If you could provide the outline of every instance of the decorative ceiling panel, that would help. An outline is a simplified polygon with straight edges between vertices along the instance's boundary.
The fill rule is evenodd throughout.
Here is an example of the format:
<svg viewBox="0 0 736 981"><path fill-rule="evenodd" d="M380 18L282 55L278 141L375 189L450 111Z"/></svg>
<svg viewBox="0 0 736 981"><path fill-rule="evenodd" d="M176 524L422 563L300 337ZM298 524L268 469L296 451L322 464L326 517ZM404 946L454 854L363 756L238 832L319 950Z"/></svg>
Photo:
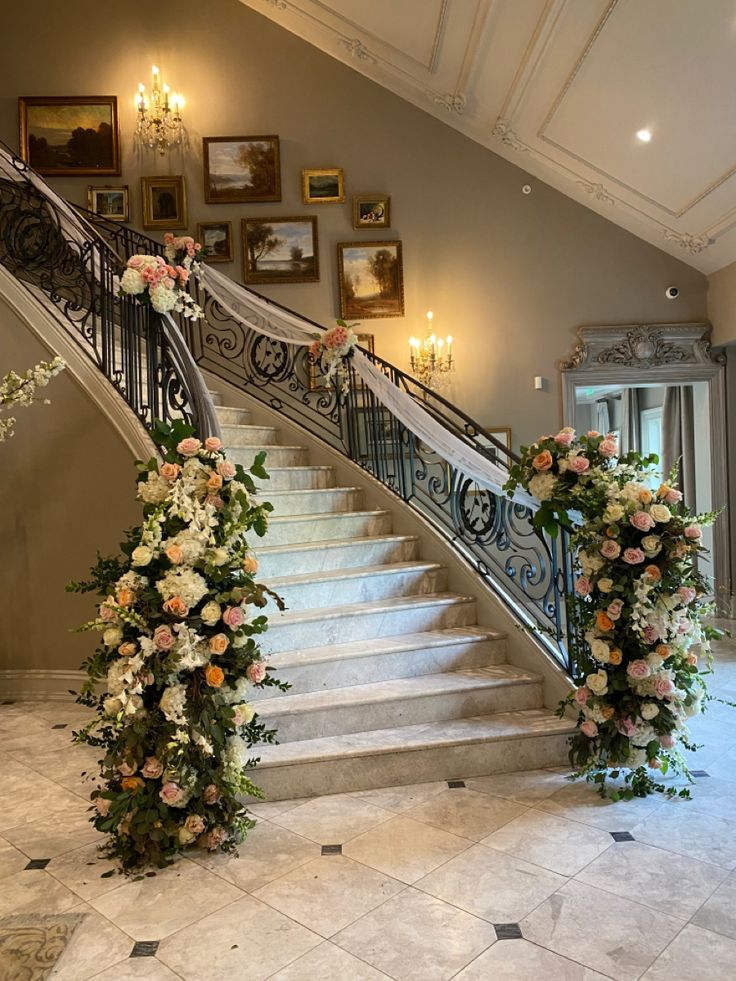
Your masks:
<svg viewBox="0 0 736 981"><path fill-rule="evenodd" d="M601 214L704 271L710 272L736 259L736 6L729 0L428 0L241 0L250 7ZM651 131L651 141L643 144L635 134L642 129Z"/></svg>

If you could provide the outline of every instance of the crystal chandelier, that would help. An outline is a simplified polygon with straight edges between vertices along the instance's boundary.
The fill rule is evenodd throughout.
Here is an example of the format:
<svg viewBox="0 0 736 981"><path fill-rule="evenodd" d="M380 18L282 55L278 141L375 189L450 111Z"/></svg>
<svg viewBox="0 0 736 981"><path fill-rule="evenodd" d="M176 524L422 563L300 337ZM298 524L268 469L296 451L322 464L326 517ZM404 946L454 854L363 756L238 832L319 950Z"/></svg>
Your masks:
<svg viewBox="0 0 736 981"><path fill-rule="evenodd" d="M453 339L450 335L443 339L436 337L432 330L433 312L427 311L427 335L422 341L412 336L409 341L411 372L422 384L431 389L438 389L448 382L450 375L455 369L452 354L452 347Z"/></svg>
<svg viewBox="0 0 736 981"><path fill-rule="evenodd" d="M150 96L146 95L145 86L140 82L135 100L138 115L135 136L140 145L157 150L162 156L171 148L182 144L184 135L181 114L185 99L179 94L171 92L168 85L161 85L159 68L154 65L152 69L152 88Z"/></svg>

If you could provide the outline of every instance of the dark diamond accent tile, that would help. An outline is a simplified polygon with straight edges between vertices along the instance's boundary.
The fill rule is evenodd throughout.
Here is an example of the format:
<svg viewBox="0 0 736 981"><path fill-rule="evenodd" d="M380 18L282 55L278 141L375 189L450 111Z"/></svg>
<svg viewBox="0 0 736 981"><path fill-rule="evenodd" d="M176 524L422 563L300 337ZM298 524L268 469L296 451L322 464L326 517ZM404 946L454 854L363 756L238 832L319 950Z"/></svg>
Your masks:
<svg viewBox="0 0 736 981"><path fill-rule="evenodd" d="M631 841L635 840L633 835L629 832L623 831L625 832L610 832L611 837L617 842Z"/></svg>
<svg viewBox="0 0 736 981"><path fill-rule="evenodd" d="M342 854L342 844L329 844L321 846L321 853L323 856L326 855Z"/></svg>
<svg viewBox="0 0 736 981"><path fill-rule="evenodd" d="M7 700L3 700L0 704L5 705L11 705L15 704L15 701L11 699Z"/></svg>
<svg viewBox="0 0 736 981"><path fill-rule="evenodd" d="M156 940L154 941L139 941L135 943L129 956L130 957L144 957L155 956L159 945L160 941Z"/></svg>
<svg viewBox="0 0 736 981"><path fill-rule="evenodd" d="M68 724L54 724L51 729L58 730L59 730L67 728Z"/></svg>
<svg viewBox="0 0 736 981"><path fill-rule="evenodd" d="M501 924L493 924L498 940L522 939L522 933L518 923L505 923Z"/></svg>
<svg viewBox="0 0 736 981"><path fill-rule="evenodd" d="M447 781L448 789L454 789L465 788L465 781L461 780L453 780Z"/></svg>
<svg viewBox="0 0 736 981"><path fill-rule="evenodd" d="M704 777L710 777L710 774L705 770L690 770L692 776L701 778Z"/></svg>
<svg viewBox="0 0 736 981"><path fill-rule="evenodd" d="M38 870L45 869L51 860L47 858L48 859L31 859L25 867L25 870Z"/></svg>

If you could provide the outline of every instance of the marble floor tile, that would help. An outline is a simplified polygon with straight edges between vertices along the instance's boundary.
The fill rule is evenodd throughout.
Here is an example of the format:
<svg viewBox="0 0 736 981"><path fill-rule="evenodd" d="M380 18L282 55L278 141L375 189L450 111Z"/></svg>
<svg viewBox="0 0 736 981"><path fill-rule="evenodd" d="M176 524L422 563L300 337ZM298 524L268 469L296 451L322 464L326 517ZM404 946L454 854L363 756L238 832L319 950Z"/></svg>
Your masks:
<svg viewBox="0 0 736 981"><path fill-rule="evenodd" d="M28 856L17 849L8 842L0 838L0 880L24 869L28 862Z"/></svg>
<svg viewBox="0 0 736 981"><path fill-rule="evenodd" d="M736 939L736 873L732 873L719 887L691 919L693 923L705 929Z"/></svg>
<svg viewBox="0 0 736 981"><path fill-rule="evenodd" d="M248 810L254 817L269 820L276 816L308 802L312 798L304 798L276 801L253 801L251 804L251 797L244 801Z"/></svg>
<svg viewBox="0 0 736 981"><path fill-rule="evenodd" d="M447 790L447 782L437 782L391 787L373 790L351 792L351 796L362 799L396 813L402 813L433 798Z"/></svg>
<svg viewBox="0 0 736 981"><path fill-rule="evenodd" d="M79 903L79 897L43 870L23 870L2 879L0 886L0 915L35 912L45 914L65 912Z"/></svg>
<svg viewBox="0 0 736 981"><path fill-rule="evenodd" d="M104 839L97 834L98 841L53 857L47 867L47 872L74 892L82 899L86 901L118 888L124 881L118 874L107 878L100 877L105 873L116 868L116 864L110 860L102 858L98 855L98 846Z"/></svg>
<svg viewBox="0 0 736 981"><path fill-rule="evenodd" d="M678 801L667 801L645 821L630 830L636 840L656 845L666 842L668 851L673 851L694 859L718 865L728 869L736 869L736 821L728 821L698 811L694 802Z"/></svg>
<svg viewBox="0 0 736 981"><path fill-rule="evenodd" d="M212 854L198 850L192 853L191 859L247 892L253 892L275 879L320 856L320 845L286 829L266 821L259 821L239 848L239 854L237 858L227 854Z"/></svg>
<svg viewBox="0 0 736 981"><path fill-rule="evenodd" d="M615 801L600 797L594 785L583 781L567 784L552 795L536 804L538 809L560 817L607 831L629 831L655 810L660 807L664 799L659 795L627 801L623 800Z"/></svg>
<svg viewBox="0 0 736 981"><path fill-rule="evenodd" d="M242 891L195 863L182 859L173 867L160 871L154 877L146 877L138 881L131 879L110 892L89 900L93 907L136 940L159 940L232 902L243 895ZM155 929L155 936L150 935Z"/></svg>
<svg viewBox="0 0 736 981"><path fill-rule="evenodd" d="M454 977L453 981L518 981L590 981L608 981L607 977L584 966L522 939L523 940L499 941Z"/></svg>
<svg viewBox="0 0 736 981"><path fill-rule="evenodd" d="M271 818L271 822L322 844L342 844L391 817L390 813L368 802L345 795L319 797Z"/></svg>
<svg viewBox="0 0 736 981"><path fill-rule="evenodd" d="M82 904L73 908L72 912L81 914L81 920L62 955L56 963L48 977L48 981L85 981L96 976L101 971L129 956L133 943L130 937L124 933L86 904ZM117 977L122 978L126 975L121 971Z"/></svg>
<svg viewBox="0 0 736 981"><path fill-rule="evenodd" d="M38 776L29 791L0 796L0 833L4 835L9 830L28 823L37 821L41 818L52 818L56 815L65 813L72 809L79 809L83 814L84 806L77 796L49 780Z"/></svg>
<svg viewBox="0 0 736 981"><path fill-rule="evenodd" d="M320 943L322 938L249 896L244 896L239 900L199 921L194 932L188 929L169 937L158 947L157 958L187 981L263 981L288 963L301 956Z"/></svg>
<svg viewBox="0 0 736 981"><path fill-rule="evenodd" d="M328 938L403 889L402 883L342 856L324 856L298 868L258 890L254 896L324 937Z"/></svg>
<svg viewBox="0 0 736 981"><path fill-rule="evenodd" d="M270 977L268 981L392 981L389 977L328 941L324 941L322 944Z"/></svg>
<svg viewBox="0 0 736 981"><path fill-rule="evenodd" d="M693 925L688 924L643 976L641 981L715 981L732 981L736 975L736 941Z"/></svg>
<svg viewBox="0 0 736 981"><path fill-rule="evenodd" d="M484 839L483 844L514 855L527 861L567 876L574 875L612 844L612 839L607 832L548 814L537 810L527 812Z"/></svg>
<svg viewBox="0 0 736 981"><path fill-rule="evenodd" d="M493 923L517 922L529 913L567 881L564 877L505 853L482 845L475 845L415 883L414 887Z"/></svg>
<svg viewBox="0 0 736 981"><path fill-rule="evenodd" d="M575 881L569 881L520 923L523 936L530 941L619 981L635 981L685 925L683 921Z"/></svg>
<svg viewBox="0 0 736 981"><path fill-rule="evenodd" d="M728 875L724 869L636 841L615 843L576 876L577 880L672 915L686 919L690 918Z"/></svg>
<svg viewBox="0 0 736 981"><path fill-rule="evenodd" d="M99 843L102 838L89 821L86 806L80 801L72 810L6 830L3 834L5 838L30 857L40 857L49 858L76 849L85 844L94 842Z"/></svg>
<svg viewBox="0 0 736 981"><path fill-rule="evenodd" d="M465 788L447 790L428 801L403 813L405 817L440 828L456 835L478 841L493 831L501 827L527 810L525 805L481 793Z"/></svg>
<svg viewBox="0 0 736 981"><path fill-rule="evenodd" d="M712 777L736 783L736 749L731 749L719 756L716 760L712 762L705 768Z"/></svg>
<svg viewBox="0 0 736 981"><path fill-rule="evenodd" d="M736 819L736 784L731 780L725 780L716 776L708 769L710 776L706 778L696 778L695 785L690 788L692 800L692 806L699 811L710 815L732 821Z"/></svg>
<svg viewBox="0 0 736 981"><path fill-rule="evenodd" d="M349 842L343 849L343 854L406 883L412 883L466 849L470 844L468 840L400 815Z"/></svg>
<svg viewBox="0 0 736 981"><path fill-rule="evenodd" d="M337 944L397 981L446 981L495 941L495 931L490 924L410 887L371 913L363 917L333 938Z"/></svg>
<svg viewBox="0 0 736 981"><path fill-rule="evenodd" d="M181 981L180 976L176 974L154 957L144 957L140 958L128 958L94 976L94 981Z"/></svg>
<svg viewBox="0 0 736 981"><path fill-rule="evenodd" d="M473 790L531 805L550 796L567 784L566 776L570 771L566 768L560 770L545 769L506 773L470 778L465 781L467 787Z"/></svg>

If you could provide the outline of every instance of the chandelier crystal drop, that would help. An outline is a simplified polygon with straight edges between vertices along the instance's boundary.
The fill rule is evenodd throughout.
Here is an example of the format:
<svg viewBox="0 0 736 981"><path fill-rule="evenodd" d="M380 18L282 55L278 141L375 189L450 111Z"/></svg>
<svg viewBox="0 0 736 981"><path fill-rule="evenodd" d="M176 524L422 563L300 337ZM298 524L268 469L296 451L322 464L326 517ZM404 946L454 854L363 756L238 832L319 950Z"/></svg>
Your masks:
<svg viewBox="0 0 736 981"><path fill-rule="evenodd" d="M163 156L171 148L183 144L184 132L181 111L184 105L184 97L180 94L171 92L169 86L161 83L161 72L155 64L152 68L152 86L150 95L146 94L145 86L140 82L135 99L135 103L137 111L136 140L140 145L156 150Z"/></svg>
<svg viewBox="0 0 736 981"><path fill-rule="evenodd" d="M432 389L438 389L450 381L450 376L455 369L452 353L453 337L449 336L442 338L436 336L433 331L432 324L434 315L432 311L427 311L427 335L422 341L412 336L409 340L411 373L426 387Z"/></svg>

